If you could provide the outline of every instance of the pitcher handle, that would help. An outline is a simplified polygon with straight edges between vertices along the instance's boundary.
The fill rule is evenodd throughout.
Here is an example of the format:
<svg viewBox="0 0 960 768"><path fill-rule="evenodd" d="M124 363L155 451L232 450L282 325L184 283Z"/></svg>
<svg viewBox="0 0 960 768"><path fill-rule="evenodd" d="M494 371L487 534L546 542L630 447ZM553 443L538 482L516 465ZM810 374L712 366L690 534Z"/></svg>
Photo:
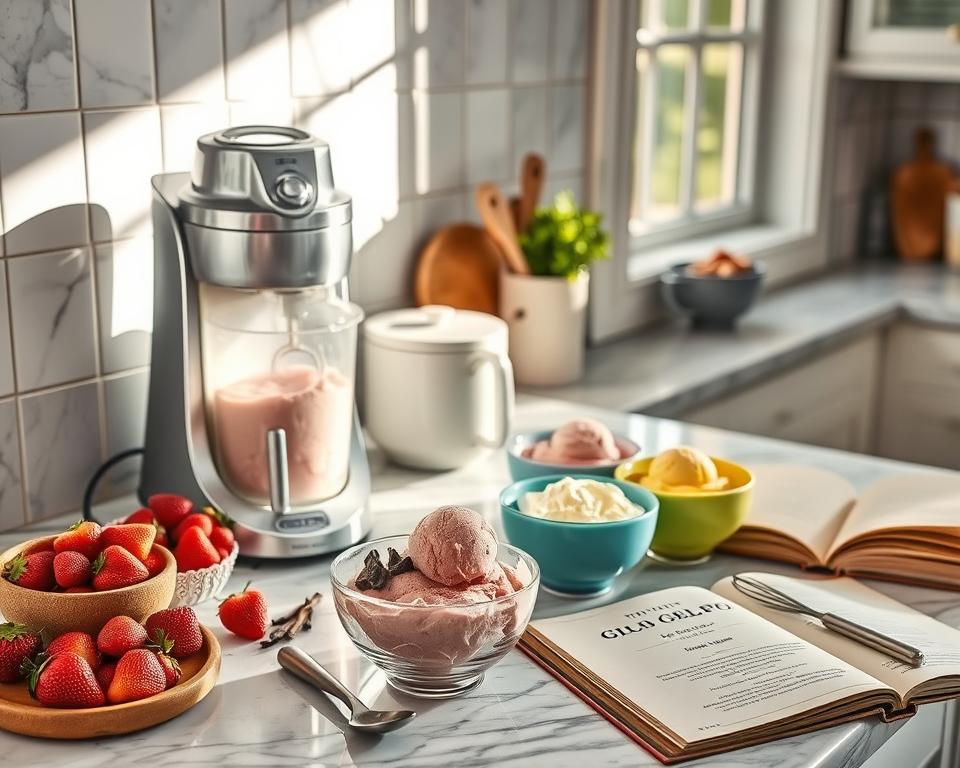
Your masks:
<svg viewBox="0 0 960 768"><path fill-rule="evenodd" d="M474 376L486 364L492 365L497 378L496 391L495 430L493 439L489 439L480 434L475 435L475 442L479 445L490 448L501 448L505 443L508 436L513 416L514 400L514 382L512 365L506 357L487 350L478 350L470 357L469 372Z"/></svg>

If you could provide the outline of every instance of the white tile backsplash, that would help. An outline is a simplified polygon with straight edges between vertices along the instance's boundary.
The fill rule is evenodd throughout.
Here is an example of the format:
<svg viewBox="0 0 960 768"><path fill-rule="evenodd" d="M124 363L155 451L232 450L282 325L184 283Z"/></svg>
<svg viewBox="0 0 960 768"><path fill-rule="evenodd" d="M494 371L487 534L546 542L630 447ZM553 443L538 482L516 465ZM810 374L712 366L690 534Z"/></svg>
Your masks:
<svg viewBox="0 0 960 768"><path fill-rule="evenodd" d="M90 202L102 209L92 216L93 239L98 242L147 234L151 231L150 208L151 195L150 178L163 169L160 130L159 107L150 107L145 109L91 112L84 115L84 129Z"/></svg>
<svg viewBox="0 0 960 768"><path fill-rule="evenodd" d="M17 403L13 400L0 401L0 531L22 526L25 521L22 493L22 477L19 432L17 416Z"/></svg>
<svg viewBox="0 0 960 768"><path fill-rule="evenodd" d="M220 0L154 0L153 9L156 45L157 93L159 102L214 101L224 98L223 49Z"/></svg>
<svg viewBox="0 0 960 768"><path fill-rule="evenodd" d="M26 453L29 508L28 520L36 520L80 509L85 484L101 462L100 429L100 406L96 382L35 394L20 398Z"/></svg>
<svg viewBox="0 0 960 768"><path fill-rule="evenodd" d="M348 89L351 82L351 19L347 0L290 0L291 25L291 53L292 75L291 89L294 96L315 96L335 93Z"/></svg>
<svg viewBox="0 0 960 768"><path fill-rule="evenodd" d="M230 100L249 100L261 98L290 97L290 61L287 34L287 10L285 0L224 0L227 95Z"/></svg>
<svg viewBox="0 0 960 768"><path fill-rule="evenodd" d="M6 255L47 250L86 243L88 239L86 207L87 191L84 175L84 154L81 138L80 117L78 113L18 114L0 118L0 192L3 208Z"/></svg>
<svg viewBox="0 0 960 768"><path fill-rule="evenodd" d="M581 25L590 4L579 0L0 0L0 248L0 529L78 507L83 484L102 457L142 441L151 324L152 226L149 214L152 174L190 170L197 136L233 124L297 124L330 142L336 184L353 196L354 257L351 291L368 312L410 304L416 257L431 234L446 224L477 218L472 200L475 181L495 177L508 195L515 190L520 157L527 151L542 152L562 185L581 188L582 115L586 41ZM106 496L131 490L139 463L133 462L104 479Z"/></svg>
<svg viewBox="0 0 960 768"><path fill-rule="evenodd" d="M548 79L550 59L550 24L552 0L511 0L509 23L509 45L511 56L511 80L515 83L530 83L543 82Z"/></svg>
<svg viewBox="0 0 960 768"><path fill-rule="evenodd" d="M25 391L90 377L96 373L92 282L89 247L67 251L27 256L10 260L8 266L15 363L19 391Z"/></svg>
<svg viewBox="0 0 960 768"><path fill-rule="evenodd" d="M11 342L11 330L8 297L6 269L0 264L0 396L6 396L12 394L15 390L14 367Z"/></svg>
<svg viewBox="0 0 960 768"><path fill-rule="evenodd" d="M153 244L151 238L139 238L95 246L101 361L101 369L105 374L150 364L150 334L152 329L153 291Z"/></svg>
<svg viewBox="0 0 960 768"><path fill-rule="evenodd" d="M507 80L508 71L507 67L508 57L507 45L508 39L508 0L467 0L467 17L468 21L465 56L465 79L467 83L480 84L502 83Z"/></svg>
<svg viewBox="0 0 960 768"><path fill-rule="evenodd" d="M75 0L81 103L83 107L112 107L148 104L154 101L153 63L153 39L150 0Z"/></svg>
<svg viewBox="0 0 960 768"><path fill-rule="evenodd" d="M470 91L466 96L466 160L467 182L474 183L491 180L497 182L507 179L511 173L510 152L504 152L504 147L510 146L510 93L506 88Z"/></svg>
<svg viewBox="0 0 960 768"><path fill-rule="evenodd" d="M15 112L27 110L53 110L74 108L77 104L76 69L74 65L72 12L69 0L31 0L27 2L0 2L0 113Z"/></svg>

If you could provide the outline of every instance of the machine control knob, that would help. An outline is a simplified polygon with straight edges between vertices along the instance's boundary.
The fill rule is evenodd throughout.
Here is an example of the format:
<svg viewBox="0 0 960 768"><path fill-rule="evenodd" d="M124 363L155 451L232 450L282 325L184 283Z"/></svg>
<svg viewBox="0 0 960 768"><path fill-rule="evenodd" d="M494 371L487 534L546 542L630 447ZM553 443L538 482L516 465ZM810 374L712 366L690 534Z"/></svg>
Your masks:
<svg viewBox="0 0 960 768"><path fill-rule="evenodd" d="M292 207L301 207L307 204L312 200L314 193L313 185L308 180L296 173L289 172L283 174L277 178L275 186L275 193L280 202Z"/></svg>

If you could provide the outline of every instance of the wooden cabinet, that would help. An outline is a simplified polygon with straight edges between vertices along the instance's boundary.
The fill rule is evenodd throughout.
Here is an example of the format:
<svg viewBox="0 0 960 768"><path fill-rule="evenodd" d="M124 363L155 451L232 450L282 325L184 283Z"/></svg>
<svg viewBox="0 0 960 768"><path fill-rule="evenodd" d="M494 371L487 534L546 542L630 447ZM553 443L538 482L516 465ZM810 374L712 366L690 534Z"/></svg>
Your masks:
<svg viewBox="0 0 960 768"><path fill-rule="evenodd" d="M878 334L872 334L770 378L742 392L724 397L684 413L680 418L686 421L733 430L862 453L869 452L872 446L872 427L876 401L877 379L880 356L880 342Z"/></svg>
<svg viewBox="0 0 960 768"><path fill-rule="evenodd" d="M913 0L851 0L847 6L845 54L840 70L858 76L908 80L927 79L955 81L960 78L960 5L953 0L934 0L930 2L917 2Z"/></svg>
<svg viewBox="0 0 960 768"><path fill-rule="evenodd" d="M960 332L906 324L891 328L884 365L884 385L882 394L878 435L878 453L888 457L938 466L960 469Z"/></svg>

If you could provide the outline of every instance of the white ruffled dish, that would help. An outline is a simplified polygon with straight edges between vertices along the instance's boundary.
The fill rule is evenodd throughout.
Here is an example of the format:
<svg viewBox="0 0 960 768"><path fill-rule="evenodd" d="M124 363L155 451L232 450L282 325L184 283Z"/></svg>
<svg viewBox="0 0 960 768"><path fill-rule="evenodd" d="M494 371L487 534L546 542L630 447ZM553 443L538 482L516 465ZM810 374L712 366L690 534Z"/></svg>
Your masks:
<svg viewBox="0 0 960 768"><path fill-rule="evenodd" d="M239 545L235 543L227 559L218 564L206 568L177 573L175 592L169 607L192 606L204 602L218 594L225 586L231 576L239 551Z"/></svg>

